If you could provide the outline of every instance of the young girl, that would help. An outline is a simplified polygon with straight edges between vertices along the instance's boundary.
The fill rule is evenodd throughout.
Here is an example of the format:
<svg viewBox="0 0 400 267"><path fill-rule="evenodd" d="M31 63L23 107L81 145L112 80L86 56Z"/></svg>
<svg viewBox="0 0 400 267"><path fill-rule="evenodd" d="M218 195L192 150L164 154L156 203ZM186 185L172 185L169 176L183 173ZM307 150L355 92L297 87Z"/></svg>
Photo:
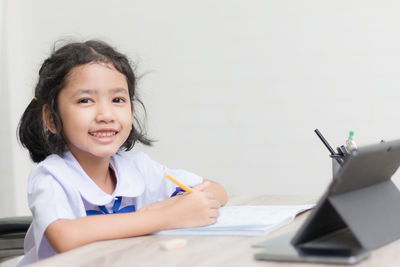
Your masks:
<svg viewBox="0 0 400 267"><path fill-rule="evenodd" d="M51 56L45 60L39 72L39 78L35 91L35 95L22 116L19 127L19 137L22 145L28 149L32 160L38 164L29 177L28 190L28 202L34 219L25 238L25 255L19 265L29 264L45 258L95 241L144 235L166 229L201 226L214 223L218 216L218 208L227 202L227 195L223 187L219 184L183 170L172 170L150 159L146 154L131 150L136 141L150 146L150 140L146 138L138 121L134 114L136 104L142 104L136 95L136 78L126 57L105 43L98 41L89 41L82 43L70 43L53 52ZM194 193L182 193L180 188L164 177L167 172L182 182L194 188Z"/></svg>

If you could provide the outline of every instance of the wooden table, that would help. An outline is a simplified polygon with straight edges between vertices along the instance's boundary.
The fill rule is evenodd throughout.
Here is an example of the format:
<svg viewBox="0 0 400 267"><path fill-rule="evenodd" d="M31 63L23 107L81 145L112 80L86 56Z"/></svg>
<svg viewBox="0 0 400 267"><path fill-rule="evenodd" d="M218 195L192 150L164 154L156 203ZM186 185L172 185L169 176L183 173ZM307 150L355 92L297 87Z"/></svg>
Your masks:
<svg viewBox="0 0 400 267"><path fill-rule="evenodd" d="M108 241L97 242L50 258L30 266L44 267L51 266L63 267L80 266L93 266L97 267L106 266L189 266L193 267L200 266L308 266L316 267L325 266L331 267L336 265L297 263L284 263L260 261L253 260L254 254L258 250L250 246L271 238L298 229L310 212L306 212L300 215L290 224L266 236L247 237L243 236L185 236L187 243L185 247L167 251L160 249L160 242L170 240L179 237L173 236L157 236L153 235ZM312 197L288 196L260 196L256 197L232 197L227 205L284 205L313 203L318 198ZM355 266L359 267L374 266L396 267L400 266L400 241L396 241L379 249L374 251L368 259Z"/></svg>

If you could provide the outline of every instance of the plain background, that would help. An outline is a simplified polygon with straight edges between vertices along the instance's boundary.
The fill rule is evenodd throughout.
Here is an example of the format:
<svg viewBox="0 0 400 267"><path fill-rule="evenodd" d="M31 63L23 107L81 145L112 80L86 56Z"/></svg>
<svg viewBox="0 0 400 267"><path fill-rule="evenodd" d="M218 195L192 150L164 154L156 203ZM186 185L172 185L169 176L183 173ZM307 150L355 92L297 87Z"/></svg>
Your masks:
<svg viewBox="0 0 400 267"><path fill-rule="evenodd" d="M331 162L326 149L312 130L319 128L334 148L344 143L351 129L359 146L399 138L400 60L400 1L322 1L318 0L240 1L229 0L213 1L104 1L0 0L0 117L1 171L0 204L1 216L22 215L29 214L26 197L26 181L33 166L26 151L17 143L16 134L19 118L32 98L38 71L44 59L48 57L55 41L62 39L82 41L93 38L105 40L130 57L142 77L139 83L139 92L147 108L147 128L150 137L158 140L153 147L136 147L150 155L154 159L172 168L183 168L222 183L231 195L260 194L321 195L331 179Z"/></svg>

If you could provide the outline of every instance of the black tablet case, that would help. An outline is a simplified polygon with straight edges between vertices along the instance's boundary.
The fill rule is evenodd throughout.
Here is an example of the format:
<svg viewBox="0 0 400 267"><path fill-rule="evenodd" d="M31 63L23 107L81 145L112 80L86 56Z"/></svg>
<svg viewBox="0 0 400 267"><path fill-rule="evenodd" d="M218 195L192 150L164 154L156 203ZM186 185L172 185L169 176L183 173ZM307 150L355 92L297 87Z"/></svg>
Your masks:
<svg viewBox="0 0 400 267"><path fill-rule="evenodd" d="M299 247L308 242L340 229L348 229L358 248L354 249L371 250L377 248L400 238L400 192L390 179L400 164L400 140L363 147L354 152L348 160L340 167L328 189L313 211L291 241L293 246Z"/></svg>

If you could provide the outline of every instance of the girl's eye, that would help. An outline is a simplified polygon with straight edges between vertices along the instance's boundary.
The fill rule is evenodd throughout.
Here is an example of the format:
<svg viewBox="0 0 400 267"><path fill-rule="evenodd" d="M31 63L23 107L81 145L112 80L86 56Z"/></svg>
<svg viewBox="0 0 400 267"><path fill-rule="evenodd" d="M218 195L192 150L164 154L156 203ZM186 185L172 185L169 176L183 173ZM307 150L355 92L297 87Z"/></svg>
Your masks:
<svg viewBox="0 0 400 267"><path fill-rule="evenodd" d="M116 103L121 103L125 102L124 98L118 97L117 97L113 99L113 102Z"/></svg>
<svg viewBox="0 0 400 267"><path fill-rule="evenodd" d="M88 99L82 99L77 102L79 103L84 103L82 104L92 103L92 100Z"/></svg>

